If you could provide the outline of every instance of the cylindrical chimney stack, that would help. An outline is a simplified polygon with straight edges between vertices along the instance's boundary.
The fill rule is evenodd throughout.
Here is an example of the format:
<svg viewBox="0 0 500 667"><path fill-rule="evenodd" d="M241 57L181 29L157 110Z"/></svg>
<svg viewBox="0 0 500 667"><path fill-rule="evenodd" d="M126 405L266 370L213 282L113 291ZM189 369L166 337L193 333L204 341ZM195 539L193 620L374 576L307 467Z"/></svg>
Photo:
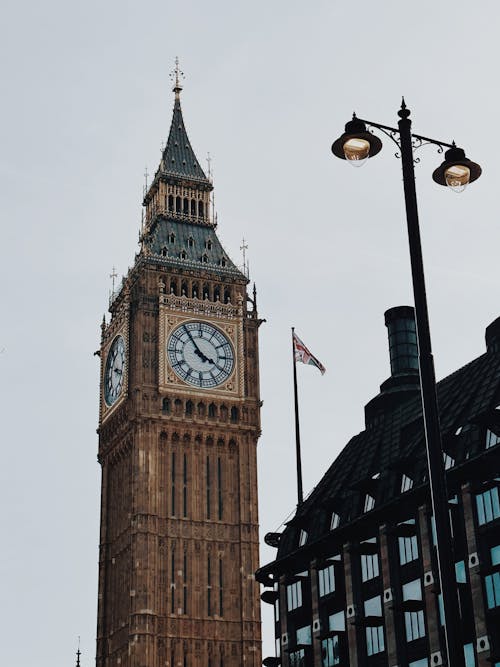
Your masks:
<svg viewBox="0 0 500 667"><path fill-rule="evenodd" d="M385 323L388 329L389 350L391 371L391 376L405 375L419 372L417 339L414 308L409 306L400 306L389 309L385 313Z"/></svg>

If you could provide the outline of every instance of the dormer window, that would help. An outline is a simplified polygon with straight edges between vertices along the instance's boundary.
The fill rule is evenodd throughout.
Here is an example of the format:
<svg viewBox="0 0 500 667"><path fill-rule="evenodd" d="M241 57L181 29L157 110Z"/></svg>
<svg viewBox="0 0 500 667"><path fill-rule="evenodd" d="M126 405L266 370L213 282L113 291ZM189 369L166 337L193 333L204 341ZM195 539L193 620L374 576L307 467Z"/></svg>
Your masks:
<svg viewBox="0 0 500 667"><path fill-rule="evenodd" d="M366 513L370 511L374 508L375 504L375 498L369 494L366 494L364 504L364 510L363 508L364 513Z"/></svg>
<svg viewBox="0 0 500 667"><path fill-rule="evenodd" d="M202 262L204 263L208 263L208 257L205 252L205 254L203 254L202 258Z"/></svg>
<svg viewBox="0 0 500 667"><path fill-rule="evenodd" d="M194 245L194 241L193 237L189 237L188 240L188 245L189 247L193 247Z"/></svg>
<svg viewBox="0 0 500 667"><path fill-rule="evenodd" d="M212 248L212 242L209 238L205 243L205 246L207 250L211 250Z"/></svg>
<svg viewBox="0 0 500 667"><path fill-rule="evenodd" d="M492 431L488 429L487 428L486 435L486 448L489 448L494 446L500 443L500 438L497 434Z"/></svg>
<svg viewBox="0 0 500 667"><path fill-rule="evenodd" d="M308 533L307 531L302 529L300 532L299 539L299 547L305 545L307 541L308 537Z"/></svg>
<svg viewBox="0 0 500 667"><path fill-rule="evenodd" d="M406 475L404 474L402 475L401 486L401 493L404 493L409 490L413 487L413 480Z"/></svg>
<svg viewBox="0 0 500 667"><path fill-rule="evenodd" d="M445 471L451 468L455 465L455 461L450 455L445 452L443 452L443 459Z"/></svg>
<svg viewBox="0 0 500 667"><path fill-rule="evenodd" d="M161 250L161 255L164 257L168 256L167 255L167 247L165 246L163 246Z"/></svg>
<svg viewBox="0 0 500 667"><path fill-rule="evenodd" d="M330 524L330 530L334 530L339 527L340 521L340 517L336 512L332 512Z"/></svg>
<svg viewBox="0 0 500 667"><path fill-rule="evenodd" d="M221 266L224 267L226 266L227 261L225 257L222 257L221 261L220 262Z"/></svg>
<svg viewBox="0 0 500 667"><path fill-rule="evenodd" d="M169 242L173 244L174 242L175 244L175 235L172 231L169 236Z"/></svg>
<svg viewBox="0 0 500 667"><path fill-rule="evenodd" d="M187 258L187 254L185 250L182 250L180 254L180 258L183 260L185 260Z"/></svg>

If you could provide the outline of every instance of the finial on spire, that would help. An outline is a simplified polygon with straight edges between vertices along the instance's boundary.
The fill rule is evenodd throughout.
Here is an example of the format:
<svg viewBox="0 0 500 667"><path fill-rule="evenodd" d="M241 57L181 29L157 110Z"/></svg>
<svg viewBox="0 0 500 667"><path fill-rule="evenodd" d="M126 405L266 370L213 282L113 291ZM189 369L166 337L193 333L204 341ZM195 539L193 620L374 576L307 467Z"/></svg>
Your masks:
<svg viewBox="0 0 500 667"><path fill-rule="evenodd" d="M170 74L170 77L174 84L172 89L175 94L175 98L179 100L180 93L182 89L182 84L181 86L180 80L184 78L184 73L180 70L179 65L179 60L177 56L175 59L175 67Z"/></svg>
<svg viewBox="0 0 500 667"><path fill-rule="evenodd" d="M78 637L78 648L76 654L77 658L76 663L76 667L80 667L80 657L81 653L80 648L80 637Z"/></svg>
<svg viewBox="0 0 500 667"><path fill-rule="evenodd" d="M248 265L246 256L246 252L248 249L248 245L245 239L243 237L242 241L242 245L240 247L241 252L242 250L243 260L243 271L244 275L248 277L249 273L248 269Z"/></svg>

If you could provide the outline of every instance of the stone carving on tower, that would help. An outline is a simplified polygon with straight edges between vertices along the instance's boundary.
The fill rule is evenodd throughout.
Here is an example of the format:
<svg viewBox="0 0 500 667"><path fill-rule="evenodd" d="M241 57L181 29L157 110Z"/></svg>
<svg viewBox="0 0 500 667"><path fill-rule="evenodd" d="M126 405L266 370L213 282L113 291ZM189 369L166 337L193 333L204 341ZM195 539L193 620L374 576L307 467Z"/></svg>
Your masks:
<svg viewBox="0 0 500 667"><path fill-rule="evenodd" d="M180 102L179 66L175 70L173 118L159 167L144 197L145 212L139 254L110 303L111 321L102 325L99 454L102 476L97 645L97 667L222 667L261 666L259 589L253 575L258 566L258 521L256 447L261 428L258 361L258 317L255 298L247 295L248 277L232 263L219 241L210 208L211 184L194 154L185 129Z"/></svg>

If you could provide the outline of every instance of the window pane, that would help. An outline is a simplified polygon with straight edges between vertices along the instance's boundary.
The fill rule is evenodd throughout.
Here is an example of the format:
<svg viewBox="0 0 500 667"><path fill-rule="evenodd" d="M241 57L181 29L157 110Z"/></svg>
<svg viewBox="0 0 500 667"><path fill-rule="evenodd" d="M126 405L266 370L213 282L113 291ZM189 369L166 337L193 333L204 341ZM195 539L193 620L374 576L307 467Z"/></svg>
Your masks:
<svg viewBox="0 0 500 667"><path fill-rule="evenodd" d="M499 565L500 563L500 545L498 545L490 549L491 555L491 561L492 565Z"/></svg>
<svg viewBox="0 0 500 667"><path fill-rule="evenodd" d="M456 563L455 562L456 579L457 583L466 583L466 578L465 563L464 561L460 561Z"/></svg>
<svg viewBox="0 0 500 667"><path fill-rule="evenodd" d="M341 611L329 616L329 631L345 631L345 618L344 613L345 612Z"/></svg>
<svg viewBox="0 0 500 667"><path fill-rule="evenodd" d="M470 643L465 645L464 646L465 667L475 667L475 661L473 645L474 644Z"/></svg>

